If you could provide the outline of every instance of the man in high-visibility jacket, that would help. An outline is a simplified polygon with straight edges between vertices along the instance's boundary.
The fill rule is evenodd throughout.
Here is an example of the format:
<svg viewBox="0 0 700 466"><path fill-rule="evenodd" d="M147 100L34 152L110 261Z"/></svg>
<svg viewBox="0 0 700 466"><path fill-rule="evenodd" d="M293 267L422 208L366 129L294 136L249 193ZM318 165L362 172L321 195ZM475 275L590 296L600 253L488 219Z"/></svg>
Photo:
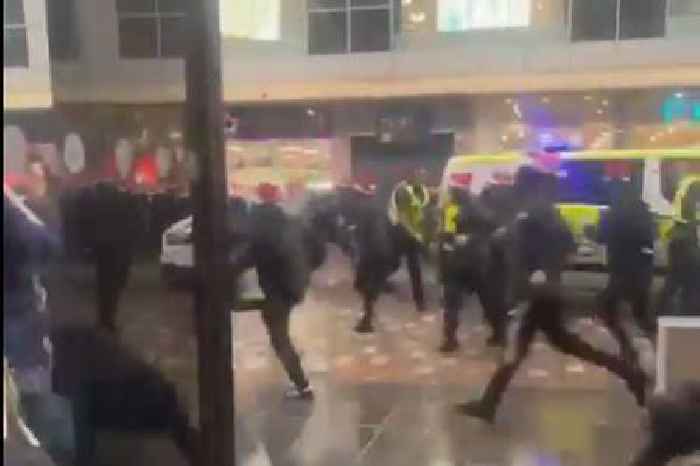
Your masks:
<svg viewBox="0 0 700 466"><path fill-rule="evenodd" d="M413 298L418 311L424 311L425 305L420 259L425 237L425 214L424 210L428 206L430 199L429 191L424 183L425 175L425 170L416 170L410 178L397 184L392 193L389 202L388 215L391 222L395 227L395 240L401 255L406 257L412 288Z"/></svg>
<svg viewBox="0 0 700 466"><path fill-rule="evenodd" d="M456 350L459 344L456 336L464 294L477 293L484 310L484 314L492 329L492 335L488 342L492 346L505 346L506 293L504 264L498 260L493 235L500 225L495 214L478 199L472 197L465 186L450 184L449 198L443 207L443 215L440 239L440 268L444 302L444 339L440 348L440 352L451 352Z"/></svg>

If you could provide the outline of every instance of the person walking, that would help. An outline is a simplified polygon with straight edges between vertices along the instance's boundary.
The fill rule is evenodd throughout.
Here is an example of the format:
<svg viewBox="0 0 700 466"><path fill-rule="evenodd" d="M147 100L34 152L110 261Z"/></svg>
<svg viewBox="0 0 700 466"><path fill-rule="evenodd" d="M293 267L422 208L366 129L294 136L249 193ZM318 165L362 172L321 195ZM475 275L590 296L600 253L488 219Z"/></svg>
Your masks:
<svg viewBox="0 0 700 466"><path fill-rule="evenodd" d="M511 274L516 302L524 299L528 304L519 308L515 314L518 326L512 351L490 380L480 399L465 403L458 406L460 412L492 423L498 407L515 373L527 356L537 334L540 330L552 345L560 351L606 369L624 380L640 405L644 405L647 377L641 370L623 360L594 347L566 328L565 307L561 286L561 274L574 247L573 237L555 208L554 204L557 180L553 174L526 167L517 174L515 190L522 194L521 207L515 223L511 225L511 266L516 268Z"/></svg>
<svg viewBox="0 0 700 466"><path fill-rule="evenodd" d="M624 300L631 304L634 318L638 325L653 343L656 339L656 319L650 314L649 301L654 269L654 242L656 234L656 227L653 216L648 207L635 192L630 182L620 181L617 185L617 192L608 212L603 216L597 236L598 243L607 245L608 283L601 296L602 318L619 343L622 357L627 361L634 364L638 364L638 356L621 322L619 304Z"/></svg>
<svg viewBox="0 0 700 466"><path fill-rule="evenodd" d="M443 217L440 244L440 274L443 287L444 315L443 340L440 351L445 353L455 351L459 345L456 335L459 323L459 316L463 303L464 294L476 293L480 300L485 316L492 328L492 334L488 341L489 346L505 346L506 306L504 280L505 271L497 256L492 236L498 227L497 219L478 199L474 199L466 189L458 185L452 185L449 194L449 200L443 208Z"/></svg>
<svg viewBox="0 0 700 466"><path fill-rule="evenodd" d="M251 210L250 237L250 261L256 267L259 283L265 298L261 315L268 332L271 344L293 384L285 394L288 398L307 399L313 398L313 391L301 365L301 360L293 344L289 333L291 313L294 307L302 301L310 280L311 269L303 238L302 226L288 217L279 205L280 197L279 188L269 183L262 183L258 188L258 193L261 203Z"/></svg>

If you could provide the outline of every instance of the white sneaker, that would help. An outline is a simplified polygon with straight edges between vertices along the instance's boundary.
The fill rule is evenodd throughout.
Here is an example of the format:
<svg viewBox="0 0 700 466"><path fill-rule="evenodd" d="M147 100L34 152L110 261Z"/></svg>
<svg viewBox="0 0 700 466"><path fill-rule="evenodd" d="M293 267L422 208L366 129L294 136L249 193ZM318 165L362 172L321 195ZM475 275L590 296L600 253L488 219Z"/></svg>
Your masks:
<svg viewBox="0 0 700 466"><path fill-rule="evenodd" d="M314 399L314 394L311 385L307 385L305 388L301 389L295 386L290 387L285 393L284 396L286 399L309 400Z"/></svg>

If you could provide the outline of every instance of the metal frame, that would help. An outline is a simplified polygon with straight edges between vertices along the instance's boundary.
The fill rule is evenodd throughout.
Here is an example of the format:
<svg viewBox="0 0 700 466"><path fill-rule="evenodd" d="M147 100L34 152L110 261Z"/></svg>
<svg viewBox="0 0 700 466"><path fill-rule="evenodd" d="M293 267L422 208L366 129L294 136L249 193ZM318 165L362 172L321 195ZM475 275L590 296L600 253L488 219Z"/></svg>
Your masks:
<svg viewBox="0 0 700 466"><path fill-rule="evenodd" d="M186 18L186 14L184 11L179 13L175 12L159 12L159 0L154 0L154 12L125 12L117 11L118 20L127 19L154 19L156 23L156 56L152 58L170 58L163 56L162 47L162 20L167 19L181 19ZM129 57L119 57L123 58L132 59Z"/></svg>
<svg viewBox="0 0 700 466"><path fill-rule="evenodd" d="M668 328L691 328L700 329L700 318L696 317L662 317L658 319L658 331L657 342L656 381L655 394L662 394L666 392L667 386L666 362L668 354Z"/></svg>
<svg viewBox="0 0 700 466"><path fill-rule="evenodd" d="M344 6L330 7L310 7L307 0L306 26L307 32L307 55L309 52L309 34L310 22L308 19L310 14L327 13L346 13L345 27L347 32L346 37L345 51L343 53L349 54L352 53L359 53L352 50L352 21L351 19L353 11L389 11L388 23L389 39L389 50L393 49L395 43L393 23L394 19L394 2L391 0L384 0L385 4L381 5L357 6L352 6L352 0L345 0Z"/></svg>

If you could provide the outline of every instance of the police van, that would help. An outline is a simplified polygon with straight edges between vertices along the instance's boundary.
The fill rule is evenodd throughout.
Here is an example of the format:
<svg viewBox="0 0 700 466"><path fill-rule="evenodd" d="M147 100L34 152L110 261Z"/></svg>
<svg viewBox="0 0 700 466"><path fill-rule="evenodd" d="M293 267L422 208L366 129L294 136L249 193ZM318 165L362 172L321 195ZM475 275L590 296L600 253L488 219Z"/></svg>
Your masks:
<svg viewBox="0 0 700 466"><path fill-rule="evenodd" d="M605 248L585 235L588 226L596 226L610 203L611 188L616 180L630 181L641 197L648 205L656 217L659 231L656 254L657 266L665 266L667 262L667 234L673 222L674 216L680 216L681 205L691 186L700 182L700 148L662 150L593 150L530 154L517 152L452 156L446 165L440 187L440 201L442 206L447 198L448 188L451 183L468 186L472 194L478 195L487 185L495 183L512 184L519 167L526 165L548 165L555 170L560 180L557 206L573 233L578 245L578 251L574 263L579 266L603 266L605 262Z"/></svg>

